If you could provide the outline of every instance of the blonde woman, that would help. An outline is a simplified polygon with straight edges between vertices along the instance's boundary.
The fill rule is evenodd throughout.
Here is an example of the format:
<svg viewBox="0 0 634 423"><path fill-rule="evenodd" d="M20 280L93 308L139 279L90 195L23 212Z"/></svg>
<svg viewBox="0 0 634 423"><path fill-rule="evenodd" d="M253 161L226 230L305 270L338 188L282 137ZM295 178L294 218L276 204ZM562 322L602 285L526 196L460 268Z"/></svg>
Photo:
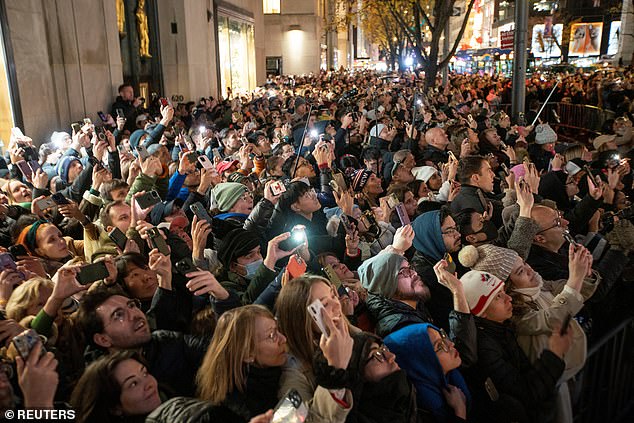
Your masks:
<svg viewBox="0 0 634 423"><path fill-rule="evenodd" d="M225 312L219 319L214 336L197 375L198 397L217 406L215 410L218 421L242 423L275 407L279 399L286 391L279 395L282 370L287 361L287 339L280 331L273 315L264 307L256 305L248 305ZM321 388L324 392L324 398L330 401L330 414L318 415L314 410L310 411L307 421L344 422L349 410L339 405L326 389Z"/></svg>
<svg viewBox="0 0 634 423"><path fill-rule="evenodd" d="M20 323L26 316L35 316L44 306L53 291L54 283L49 279L40 277L36 277L28 280L16 287L11 294L5 309L7 319L12 319Z"/></svg>

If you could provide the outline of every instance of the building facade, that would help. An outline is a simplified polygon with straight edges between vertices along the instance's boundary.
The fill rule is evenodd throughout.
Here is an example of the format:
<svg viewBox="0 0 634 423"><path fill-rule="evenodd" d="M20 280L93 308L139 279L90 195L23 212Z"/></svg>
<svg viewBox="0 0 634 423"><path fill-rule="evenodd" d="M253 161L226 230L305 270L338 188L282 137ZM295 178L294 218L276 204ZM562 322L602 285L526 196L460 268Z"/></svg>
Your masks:
<svg viewBox="0 0 634 423"><path fill-rule="evenodd" d="M136 94L149 99L152 93L178 101L194 99L204 96L226 95L228 87L238 92L252 89L266 81L263 0L0 0L1 43L3 63L0 72L0 138L7 144L11 127L18 126L38 144L47 141L53 131L70 131L70 123L88 117L97 122L97 111L108 111L117 94L117 87L124 82L133 84Z"/></svg>
<svg viewBox="0 0 634 423"><path fill-rule="evenodd" d="M324 24L325 2L321 0L263 0L265 49L267 74L291 74L296 75L319 71L322 63L322 47L325 43L324 38Z"/></svg>

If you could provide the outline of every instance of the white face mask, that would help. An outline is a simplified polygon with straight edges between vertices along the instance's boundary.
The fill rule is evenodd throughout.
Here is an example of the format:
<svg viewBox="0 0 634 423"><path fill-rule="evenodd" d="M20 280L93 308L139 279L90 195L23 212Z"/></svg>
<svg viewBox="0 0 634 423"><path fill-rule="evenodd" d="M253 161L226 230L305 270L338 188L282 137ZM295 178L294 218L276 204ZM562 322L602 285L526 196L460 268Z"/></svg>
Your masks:
<svg viewBox="0 0 634 423"><path fill-rule="evenodd" d="M263 262L263 259L259 259L255 261L242 266L244 266L246 273L247 274L243 276L248 280L252 279L255 274Z"/></svg>

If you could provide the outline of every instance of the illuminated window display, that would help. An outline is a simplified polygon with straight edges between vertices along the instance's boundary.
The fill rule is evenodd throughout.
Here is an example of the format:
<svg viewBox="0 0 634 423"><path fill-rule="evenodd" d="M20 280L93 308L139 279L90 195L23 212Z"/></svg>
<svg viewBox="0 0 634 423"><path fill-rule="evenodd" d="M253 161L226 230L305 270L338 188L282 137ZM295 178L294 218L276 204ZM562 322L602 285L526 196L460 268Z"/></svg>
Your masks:
<svg viewBox="0 0 634 423"><path fill-rule="evenodd" d="M230 88L234 94L245 92L255 89L256 85L255 53L254 34L254 25L251 23L220 15L218 18L218 34L221 88L223 94L227 93L227 88Z"/></svg>

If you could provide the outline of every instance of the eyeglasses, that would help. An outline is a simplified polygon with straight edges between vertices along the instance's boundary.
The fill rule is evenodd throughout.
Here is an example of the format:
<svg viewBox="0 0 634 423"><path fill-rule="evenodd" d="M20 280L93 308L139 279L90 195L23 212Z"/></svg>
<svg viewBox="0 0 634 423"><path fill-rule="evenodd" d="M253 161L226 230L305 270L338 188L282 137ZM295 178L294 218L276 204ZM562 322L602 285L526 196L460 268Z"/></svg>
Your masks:
<svg viewBox="0 0 634 423"><path fill-rule="evenodd" d="M460 233L458 227L450 227L448 228L447 228L443 231L441 231L441 234L444 235L449 235L453 236L461 234Z"/></svg>
<svg viewBox="0 0 634 423"><path fill-rule="evenodd" d="M555 218L555 224L545 229L539 231L535 234L540 234L551 229L561 227L562 225L562 221L561 214L560 216L559 214L557 218Z"/></svg>
<svg viewBox="0 0 634 423"><path fill-rule="evenodd" d="M264 341L274 343L278 343L282 335L278 328L277 327L269 333L263 340Z"/></svg>
<svg viewBox="0 0 634 423"><path fill-rule="evenodd" d="M111 316L111 320L108 324L117 322L121 323L125 321L127 317L127 309L116 309ZM127 301L126 306L128 310L136 309L140 309L141 303L139 299L134 298Z"/></svg>
<svg viewBox="0 0 634 423"><path fill-rule="evenodd" d="M398 275L399 276L407 277L411 277L415 275L416 273L416 271L410 267L404 267L399 270Z"/></svg>
<svg viewBox="0 0 634 423"><path fill-rule="evenodd" d="M314 188L312 188L307 191L307 192L303 194L303 196L311 198L316 198L317 196L317 194Z"/></svg>
<svg viewBox="0 0 634 423"><path fill-rule="evenodd" d="M451 349L451 345L449 343L450 341L444 329L440 329L439 333L441 338L436 344L434 347L434 352L445 351L443 352L449 353Z"/></svg>
<svg viewBox="0 0 634 423"><path fill-rule="evenodd" d="M387 361L387 357L386 354L390 352L388 348L384 345L382 345L379 349L372 351L371 356L366 360L366 364L367 364L372 360L374 359L380 363L383 363Z"/></svg>

